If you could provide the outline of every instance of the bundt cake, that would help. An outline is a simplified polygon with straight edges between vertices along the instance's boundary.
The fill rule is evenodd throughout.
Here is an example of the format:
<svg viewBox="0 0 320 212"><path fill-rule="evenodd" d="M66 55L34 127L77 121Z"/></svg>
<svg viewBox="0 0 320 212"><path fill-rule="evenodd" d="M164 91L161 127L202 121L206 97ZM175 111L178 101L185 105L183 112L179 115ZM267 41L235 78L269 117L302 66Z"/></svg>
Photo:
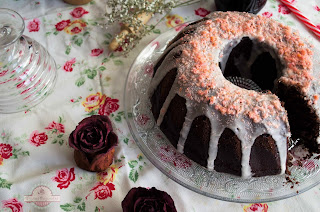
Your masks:
<svg viewBox="0 0 320 212"><path fill-rule="evenodd" d="M298 139L307 147L313 151L318 151L319 140L319 81L314 79L320 73L313 68L313 55L310 45L306 43L294 32L288 27L271 19L246 13L234 12L213 12L203 19L190 24L181 31L168 45L165 51L154 66L154 75L150 85L149 92L152 112L157 124L168 139L177 150L207 169L237 175L245 178L270 175L285 174L289 139ZM248 80L260 87L262 92L243 88L229 81L230 76Z"/></svg>

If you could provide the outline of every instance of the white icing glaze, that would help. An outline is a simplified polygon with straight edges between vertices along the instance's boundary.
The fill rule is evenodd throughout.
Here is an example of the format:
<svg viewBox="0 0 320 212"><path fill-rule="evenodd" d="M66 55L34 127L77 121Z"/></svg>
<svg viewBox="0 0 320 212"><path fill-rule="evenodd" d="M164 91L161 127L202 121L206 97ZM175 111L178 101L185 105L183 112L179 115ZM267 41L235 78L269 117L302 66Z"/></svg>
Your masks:
<svg viewBox="0 0 320 212"><path fill-rule="evenodd" d="M218 65L220 61L223 70L232 48L239 43L242 37L249 37L254 43L253 53L248 61L246 65L250 66L259 54L267 50L274 59L278 57L275 44L265 41L266 48L254 48L258 45L261 47L261 32L256 37L249 34L242 34L231 41L227 39L219 39L219 45L214 47L209 43L199 42L200 48L203 52L202 56L205 62L204 67L212 71L206 74L205 83L214 82L214 87L210 89L208 96L213 97L212 102L205 101L202 96L197 93L201 91L201 86L195 86L193 79L184 76L185 73L193 72L197 63L189 58L187 54L181 56L183 60L185 57L188 63L180 63L170 59L164 61L170 61L161 64L151 83L149 91L149 96L151 96L158 85L167 73L172 69L177 67L178 71L176 79L161 110L157 123L160 126L172 99L176 94L186 99L187 114L180 135L177 147L178 151L182 153L193 120L197 117L203 115L209 118L211 125L211 131L209 147L209 155L207 169L214 170L214 161L217 156L219 139L224 129L228 128L232 130L241 141L242 153L242 177L247 178L252 177L251 168L249 164L251 149L256 138L263 134L269 134L275 140L279 154L281 170L280 174L284 174L286 168L287 148L287 140L290 136L290 132L288 124L286 111L281 105L279 99L275 95L246 90L238 87L225 79ZM214 97L222 96L226 98L233 94L231 101L233 106L237 107L238 111L233 115L223 113L216 105L224 105L224 99ZM185 49L192 49L193 44L187 43L175 47L171 47L166 58L172 58L174 54ZM320 93L319 82L312 82L310 88L306 90L307 97L312 100L314 95ZM192 39L207 28L200 23L186 28L187 29L197 27L196 35L189 35ZM290 68L283 68L282 78L286 77L290 80ZM286 61L280 56L280 63L277 63L277 68L286 66ZM213 20L220 17L218 13L208 16ZM251 110L258 114L260 119L255 116L250 116ZM254 111L258 108L268 108L267 112L265 111ZM319 98L315 103L319 112ZM315 73L319 74L318 69ZM189 54L193 54L192 50ZM252 104L245 104L249 102Z"/></svg>

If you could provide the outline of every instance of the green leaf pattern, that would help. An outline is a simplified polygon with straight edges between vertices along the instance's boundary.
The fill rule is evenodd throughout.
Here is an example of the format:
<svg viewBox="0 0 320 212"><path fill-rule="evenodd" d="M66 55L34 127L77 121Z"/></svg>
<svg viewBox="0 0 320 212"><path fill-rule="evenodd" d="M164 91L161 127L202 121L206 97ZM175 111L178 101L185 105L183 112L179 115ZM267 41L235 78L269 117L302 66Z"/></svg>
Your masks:
<svg viewBox="0 0 320 212"><path fill-rule="evenodd" d="M125 117L124 111L119 111L121 112L117 112L116 114L111 114L111 117L114 118L115 121L121 123L122 121Z"/></svg>
<svg viewBox="0 0 320 212"><path fill-rule="evenodd" d="M48 134L51 140L52 140L52 144L59 144L61 146L65 143L64 132L61 132L56 129L55 128L51 129L46 128L46 129L48 132ZM63 117L64 116L59 116L57 124L58 123L59 125L63 125L63 124L65 121Z"/></svg>
<svg viewBox="0 0 320 212"><path fill-rule="evenodd" d="M0 188L3 188L10 189L12 185L13 184L7 181L7 180L0 177Z"/></svg>
<svg viewBox="0 0 320 212"><path fill-rule="evenodd" d="M128 176L131 181L135 183L136 183L139 177L139 172L143 171L144 166L148 165L147 164L144 160L144 156L141 154L140 153L137 157L138 160L134 159L135 160L130 160L128 163L128 165L130 169L129 176Z"/></svg>
<svg viewBox="0 0 320 212"><path fill-rule="evenodd" d="M68 203L67 203L63 205L60 205L60 208L64 211L74 211L75 207L75 205Z"/></svg>
<svg viewBox="0 0 320 212"><path fill-rule="evenodd" d="M66 203L62 205L60 205L60 208L64 211L76 211L77 208L80 211L86 211L86 204L82 197L76 197L73 201L73 203Z"/></svg>

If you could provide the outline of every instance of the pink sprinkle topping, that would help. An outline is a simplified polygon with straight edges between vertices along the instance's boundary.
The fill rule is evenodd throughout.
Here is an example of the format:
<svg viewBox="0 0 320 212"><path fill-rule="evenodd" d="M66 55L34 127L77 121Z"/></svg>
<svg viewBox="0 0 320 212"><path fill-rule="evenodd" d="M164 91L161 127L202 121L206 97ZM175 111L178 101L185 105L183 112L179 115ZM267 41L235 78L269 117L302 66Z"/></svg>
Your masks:
<svg viewBox="0 0 320 212"><path fill-rule="evenodd" d="M277 96L269 93L260 93L243 89L237 88L224 78L218 65L220 59L221 45L225 45L225 40L237 40L247 36L264 43L275 49L280 59L285 67L284 74L279 78L282 82L300 87L302 91L306 92L310 86L312 63L312 53L309 46L305 44L296 32L292 32L290 28L279 23L269 18L244 13L230 12L216 12L209 15L210 20L206 20L203 24L196 28L194 33L181 39L184 43L181 57L177 59L178 69L178 76L181 80L179 84L186 97L198 101L203 101L207 102L223 114L235 115L237 116L241 114L245 115L255 122L259 122L269 117L277 117L286 113Z"/></svg>

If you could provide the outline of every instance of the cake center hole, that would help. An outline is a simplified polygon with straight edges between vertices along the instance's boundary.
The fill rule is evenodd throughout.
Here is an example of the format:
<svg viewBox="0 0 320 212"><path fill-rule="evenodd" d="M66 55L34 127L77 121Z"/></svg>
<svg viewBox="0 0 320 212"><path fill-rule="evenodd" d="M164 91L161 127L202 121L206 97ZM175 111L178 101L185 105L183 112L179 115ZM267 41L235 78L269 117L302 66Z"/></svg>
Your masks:
<svg viewBox="0 0 320 212"><path fill-rule="evenodd" d="M219 64L226 79L230 81L234 84L238 86L249 90L264 91L269 90L274 93L276 88L276 80L280 77L281 73L282 67L280 60L271 47L264 44L255 40L252 40L248 37L243 37L241 41L237 44L231 44L226 48L225 47L223 54L224 56Z"/></svg>

